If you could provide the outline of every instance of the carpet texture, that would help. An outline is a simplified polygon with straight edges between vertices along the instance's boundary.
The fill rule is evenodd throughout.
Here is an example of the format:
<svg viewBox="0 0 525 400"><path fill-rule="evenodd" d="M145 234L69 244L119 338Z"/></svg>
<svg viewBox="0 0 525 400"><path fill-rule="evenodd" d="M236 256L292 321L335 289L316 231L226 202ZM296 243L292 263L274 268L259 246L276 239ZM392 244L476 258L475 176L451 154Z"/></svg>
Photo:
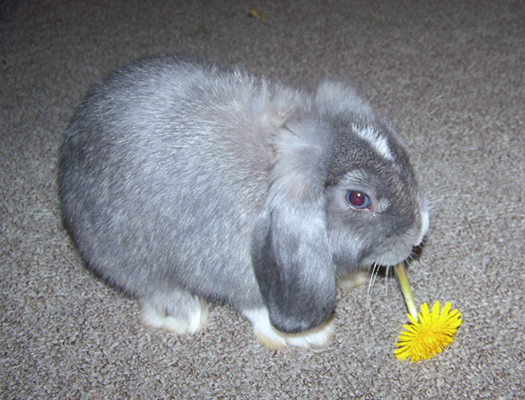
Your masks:
<svg viewBox="0 0 525 400"><path fill-rule="evenodd" d="M525 391L525 211L525 3L521 1L353 1L198 1L9 0L0 3L1 78L0 211L0 305L1 335L0 397L8 399L142 399L165 398L315 399L361 398L366 399L523 398ZM326 77L350 83L392 124L409 145L413 164L431 205L430 229L422 256L411 264L409 275L417 304L450 301L464 319L453 344L437 357L420 363L400 362L393 357L394 344L406 318L406 309L395 279L378 277L373 285L339 292L335 317L336 329L330 344L323 349L270 351L257 344L250 325L226 306L213 306L207 326L191 338L145 328L138 321L138 305L100 282L85 269L61 223L56 192L56 156L60 137L89 84L133 59L159 53L183 52L310 90ZM268 23L247 15L256 6Z"/></svg>

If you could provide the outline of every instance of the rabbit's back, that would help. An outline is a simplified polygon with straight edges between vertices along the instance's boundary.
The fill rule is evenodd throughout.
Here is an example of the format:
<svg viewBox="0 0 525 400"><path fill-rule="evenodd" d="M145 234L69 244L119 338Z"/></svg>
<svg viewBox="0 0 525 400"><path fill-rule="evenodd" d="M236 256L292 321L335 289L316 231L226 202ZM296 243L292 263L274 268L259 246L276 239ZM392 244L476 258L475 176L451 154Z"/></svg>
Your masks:
<svg viewBox="0 0 525 400"><path fill-rule="evenodd" d="M103 82L93 87L87 98L81 105L67 130L60 154L59 183L64 221L87 264L107 280L133 294L145 296L180 285L208 298L246 305L262 302L250 263L250 242L253 228L266 200L271 149L268 109L285 104L298 95L270 87L266 82L234 71L223 70L213 65L167 57L139 62L115 72Z"/></svg>

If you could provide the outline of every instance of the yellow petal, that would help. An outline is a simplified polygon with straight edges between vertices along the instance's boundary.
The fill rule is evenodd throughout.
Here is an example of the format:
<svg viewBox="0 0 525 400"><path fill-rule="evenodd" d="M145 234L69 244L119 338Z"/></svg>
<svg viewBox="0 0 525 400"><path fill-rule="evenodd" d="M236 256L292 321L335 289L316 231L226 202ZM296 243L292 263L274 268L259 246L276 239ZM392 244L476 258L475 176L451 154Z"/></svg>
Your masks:
<svg viewBox="0 0 525 400"><path fill-rule="evenodd" d="M440 312L440 308L439 301L436 301L436 302L432 308L432 319L436 321L439 319Z"/></svg>

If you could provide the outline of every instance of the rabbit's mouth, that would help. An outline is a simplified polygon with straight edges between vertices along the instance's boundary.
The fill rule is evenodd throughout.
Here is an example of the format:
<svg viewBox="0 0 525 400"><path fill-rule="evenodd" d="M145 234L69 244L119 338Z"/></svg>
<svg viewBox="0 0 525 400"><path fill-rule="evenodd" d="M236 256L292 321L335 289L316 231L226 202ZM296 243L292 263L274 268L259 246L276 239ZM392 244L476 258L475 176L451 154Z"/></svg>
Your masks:
<svg viewBox="0 0 525 400"><path fill-rule="evenodd" d="M397 263L387 262L389 263L377 262L366 263L364 268L371 269L389 270L392 267L394 267L399 264L404 264L406 265L413 261L417 261L422 255L426 240L424 240L418 245L412 247L410 254L401 261Z"/></svg>
<svg viewBox="0 0 525 400"><path fill-rule="evenodd" d="M360 265L364 267L384 266L385 267L394 266L401 263L417 260L421 254L425 244L425 235L428 229L428 214L425 210L421 215L421 228L417 230L413 229L408 232L389 237L379 245L368 255L363 258Z"/></svg>
<svg viewBox="0 0 525 400"><path fill-rule="evenodd" d="M418 259L422 252L424 245L425 239L429 226L429 216L426 199L422 195L420 203L419 222L418 226L411 229L404 233L400 233L387 239L380 247L387 250L378 255L374 254L366 258L374 258L367 264L371 265L394 266L401 263Z"/></svg>

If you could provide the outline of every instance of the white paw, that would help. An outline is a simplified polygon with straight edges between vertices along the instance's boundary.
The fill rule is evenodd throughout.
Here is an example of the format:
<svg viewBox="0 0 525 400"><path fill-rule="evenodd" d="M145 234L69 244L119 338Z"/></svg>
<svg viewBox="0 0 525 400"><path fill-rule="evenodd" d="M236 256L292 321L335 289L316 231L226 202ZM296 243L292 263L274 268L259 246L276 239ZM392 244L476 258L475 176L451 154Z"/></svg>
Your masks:
<svg viewBox="0 0 525 400"><path fill-rule="evenodd" d="M339 277L337 282L338 286L344 289L350 290L363 285L368 282L369 278L369 274L367 271L359 270Z"/></svg>
<svg viewBox="0 0 525 400"><path fill-rule="evenodd" d="M292 346L308 348L309 347L320 347L325 345L329 342L333 329L333 324L331 320L326 321L317 327L300 333L286 333L279 331L272 326L269 318L269 314L266 308L253 309L245 310L241 313L253 324L255 334L259 342L264 346L271 349L281 349L288 345Z"/></svg>
<svg viewBox="0 0 525 400"><path fill-rule="evenodd" d="M203 301L199 301L195 302L195 306L190 310L186 309L184 315L175 316L167 314L166 310L146 300L141 300L141 315L140 319L143 324L154 328L167 330L180 335L187 334L192 334L200 330L207 320L209 314L207 304Z"/></svg>

